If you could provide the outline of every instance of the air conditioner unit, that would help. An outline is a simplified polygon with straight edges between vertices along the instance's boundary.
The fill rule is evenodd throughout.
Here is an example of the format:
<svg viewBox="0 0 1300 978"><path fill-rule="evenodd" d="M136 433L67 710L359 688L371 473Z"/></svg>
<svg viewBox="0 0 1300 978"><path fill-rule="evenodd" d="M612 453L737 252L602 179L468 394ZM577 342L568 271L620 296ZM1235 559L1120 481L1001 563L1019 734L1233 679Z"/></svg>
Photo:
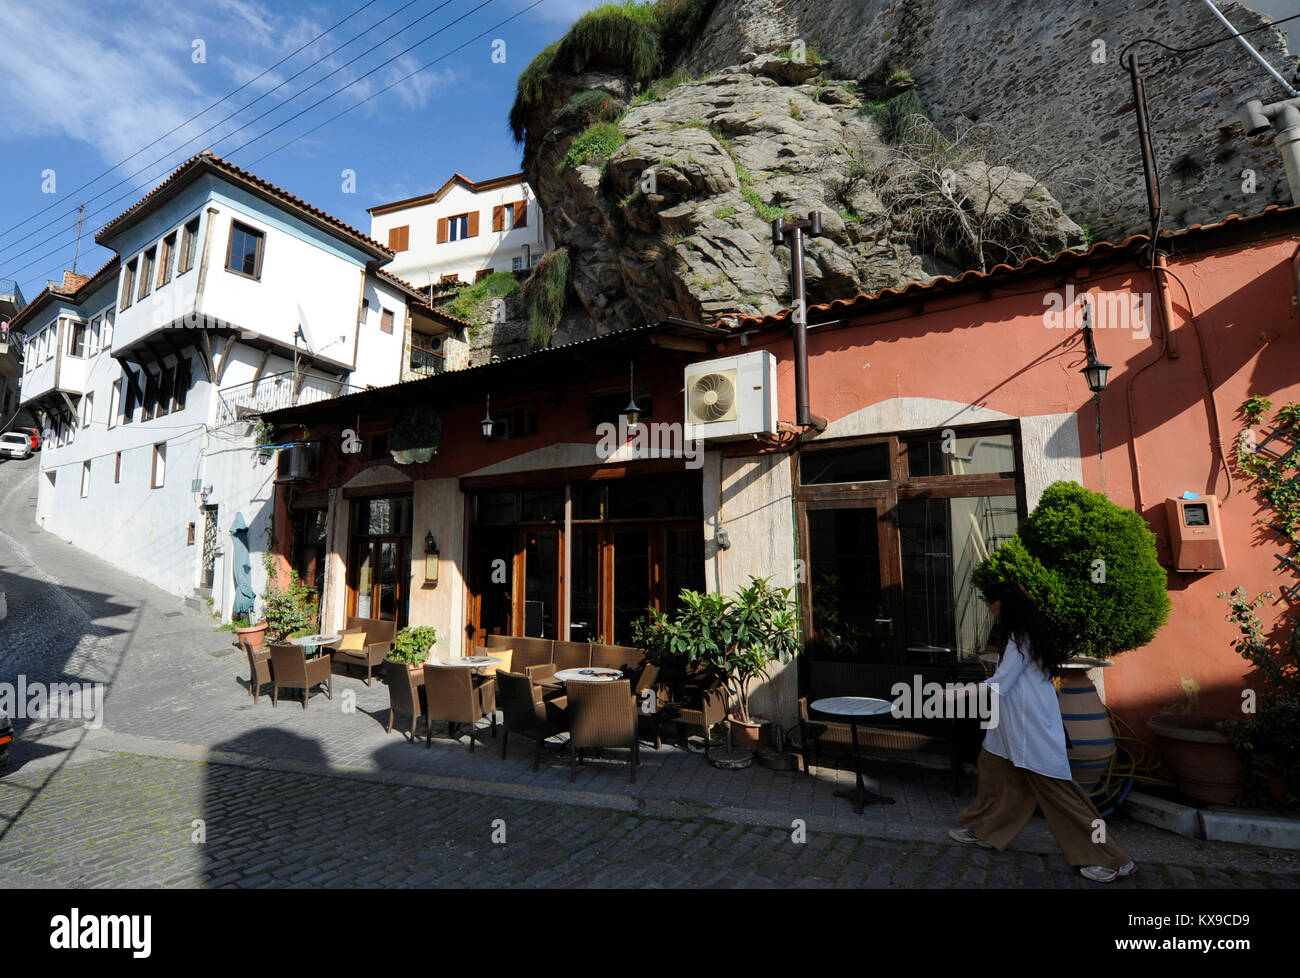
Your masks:
<svg viewBox="0 0 1300 978"><path fill-rule="evenodd" d="M685 436L689 439L734 440L759 435L771 435L777 432L776 357L768 351L756 351L740 355L697 363L687 367L685 373Z"/></svg>
<svg viewBox="0 0 1300 978"><path fill-rule="evenodd" d="M276 483L311 481L315 478L318 470L319 442L304 442L285 446L278 451Z"/></svg>

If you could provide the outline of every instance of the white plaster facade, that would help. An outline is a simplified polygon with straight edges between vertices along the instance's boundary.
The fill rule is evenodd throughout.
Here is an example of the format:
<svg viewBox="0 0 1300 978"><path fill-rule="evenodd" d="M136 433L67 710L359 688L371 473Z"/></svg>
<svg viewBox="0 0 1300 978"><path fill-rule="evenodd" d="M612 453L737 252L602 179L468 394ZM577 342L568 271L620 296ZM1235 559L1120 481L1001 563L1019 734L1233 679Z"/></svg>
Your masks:
<svg viewBox="0 0 1300 978"><path fill-rule="evenodd" d="M388 255L364 236L280 202L257 180L222 164L190 162L154 193L162 197L128 222L110 224L99 240L121 255L73 293L45 290L22 315L28 333L21 401L45 418L47 436L40 457L37 522L52 533L178 596L189 596L202 585L205 509L215 507L217 530L211 596L215 609L228 621L234 597L231 528L238 515L248 524L254 590L261 594L265 576L260 558L272 523L276 463L257 450L252 410L329 397L348 388L391 385L401 379L411 293L377 271ZM134 404L128 417L128 372L164 378L187 369L189 377L154 413ZM238 226L262 235L255 276L227 268L232 233ZM152 250L154 262L148 294L140 297L143 256ZM165 252L172 263L164 275L159 266ZM135 266L127 300L128 269Z"/></svg>
<svg viewBox="0 0 1300 978"><path fill-rule="evenodd" d="M474 182L457 173L434 193L371 208L371 237L398 251L386 270L418 287L438 284L445 276L456 275L463 282L473 282L480 271L510 272L529 269L553 246L546 234L540 204L521 174ZM476 215L473 221L465 222L474 233L464 237L459 227L452 228L451 219L463 215ZM523 226L513 227L513 212L509 205L520 203L526 216ZM495 213L503 214L502 229L494 230Z"/></svg>

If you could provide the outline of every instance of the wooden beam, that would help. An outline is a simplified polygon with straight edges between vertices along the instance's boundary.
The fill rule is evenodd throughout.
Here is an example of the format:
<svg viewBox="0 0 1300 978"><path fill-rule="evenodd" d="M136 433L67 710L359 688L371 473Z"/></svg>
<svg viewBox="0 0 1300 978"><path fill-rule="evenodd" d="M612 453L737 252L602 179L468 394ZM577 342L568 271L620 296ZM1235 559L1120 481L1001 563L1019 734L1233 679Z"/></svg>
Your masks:
<svg viewBox="0 0 1300 978"><path fill-rule="evenodd" d="M715 345L704 340L663 335L650 337L650 343L654 346L669 350L677 350L701 354L709 354L715 352Z"/></svg>
<svg viewBox="0 0 1300 978"><path fill-rule="evenodd" d="M262 356L252 381L252 391L255 395L262 378L263 373L271 355L270 347L269 346L263 350Z"/></svg>

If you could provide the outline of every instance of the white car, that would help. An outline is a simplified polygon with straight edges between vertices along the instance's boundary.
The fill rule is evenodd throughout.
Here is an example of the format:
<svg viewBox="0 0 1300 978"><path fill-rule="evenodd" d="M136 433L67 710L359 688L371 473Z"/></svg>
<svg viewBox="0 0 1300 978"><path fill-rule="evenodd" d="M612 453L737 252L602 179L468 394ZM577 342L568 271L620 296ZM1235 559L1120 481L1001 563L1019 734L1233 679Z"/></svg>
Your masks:
<svg viewBox="0 0 1300 978"><path fill-rule="evenodd" d="M0 457L23 459L30 458L32 451L30 437L24 433L14 432L8 432L0 436Z"/></svg>

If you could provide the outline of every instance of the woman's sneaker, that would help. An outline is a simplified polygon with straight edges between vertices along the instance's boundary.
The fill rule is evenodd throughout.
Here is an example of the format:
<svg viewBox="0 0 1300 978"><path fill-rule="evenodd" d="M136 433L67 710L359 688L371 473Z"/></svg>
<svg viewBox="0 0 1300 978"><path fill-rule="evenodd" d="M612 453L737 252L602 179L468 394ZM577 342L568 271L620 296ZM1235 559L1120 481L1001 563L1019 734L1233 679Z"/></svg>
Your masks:
<svg viewBox="0 0 1300 978"><path fill-rule="evenodd" d="M1135 874L1137 870L1136 864L1132 861L1128 861L1123 867L1113 868L1097 866L1085 866L1080 868L1081 875L1090 880L1103 883L1109 883L1120 877L1125 877Z"/></svg>
<svg viewBox="0 0 1300 978"><path fill-rule="evenodd" d="M950 838L959 843L970 845L977 845L983 848L994 848L991 845L982 841L968 828L961 828L957 829L950 829L949 834Z"/></svg>

